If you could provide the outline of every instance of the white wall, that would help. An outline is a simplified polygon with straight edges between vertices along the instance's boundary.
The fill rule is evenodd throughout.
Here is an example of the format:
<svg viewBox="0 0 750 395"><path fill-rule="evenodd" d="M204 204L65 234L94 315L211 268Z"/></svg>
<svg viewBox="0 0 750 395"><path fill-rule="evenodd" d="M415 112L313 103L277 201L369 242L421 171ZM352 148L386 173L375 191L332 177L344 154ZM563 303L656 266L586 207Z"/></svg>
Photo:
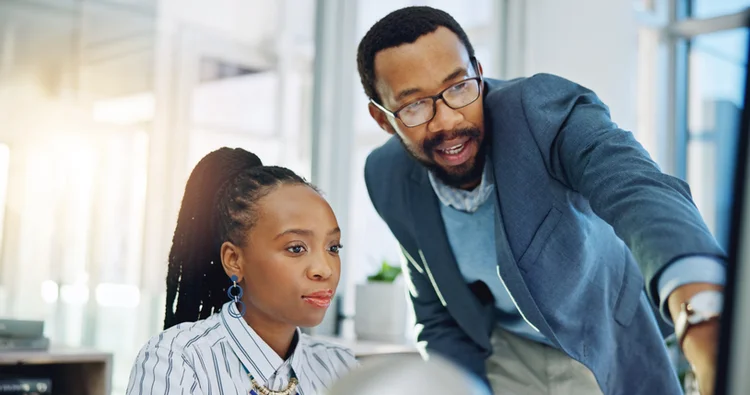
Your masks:
<svg viewBox="0 0 750 395"><path fill-rule="evenodd" d="M580 84L595 91L610 108L613 118L622 128L633 131L636 126L637 29L632 0L511 0L511 4L517 1L525 4L523 54L514 54L523 57L522 71L527 76L542 72L557 74Z"/></svg>

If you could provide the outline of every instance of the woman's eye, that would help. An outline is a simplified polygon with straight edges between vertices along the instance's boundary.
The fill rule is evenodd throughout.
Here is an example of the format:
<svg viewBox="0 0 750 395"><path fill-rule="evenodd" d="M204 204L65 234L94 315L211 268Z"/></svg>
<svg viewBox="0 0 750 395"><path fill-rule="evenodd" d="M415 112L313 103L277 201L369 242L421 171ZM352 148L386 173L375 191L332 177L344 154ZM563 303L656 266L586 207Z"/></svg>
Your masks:
<svg viewBox="0 0 750 395"><path fill-rule="evenodd" d="M300 245L295 245L297 246L292 246L287 248L287 251L294 254L299 254L305 251L305 249L304 247Z"/></svg>
<svg viewBox="0 0 750 395"><path fill-rule="evenodd" d="M331 246L329 250L329 251L333 253L338 254L343 247L342 245L338 244L337 245Z"/></svg>

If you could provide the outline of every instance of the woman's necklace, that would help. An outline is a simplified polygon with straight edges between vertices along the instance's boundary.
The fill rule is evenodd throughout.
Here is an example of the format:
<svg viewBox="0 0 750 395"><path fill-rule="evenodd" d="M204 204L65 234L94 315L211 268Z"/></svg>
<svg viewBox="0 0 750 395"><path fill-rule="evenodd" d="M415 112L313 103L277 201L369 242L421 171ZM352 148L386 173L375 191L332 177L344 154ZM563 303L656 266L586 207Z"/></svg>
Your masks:
<svg viewBox="0 0 750 395"><path fill-rule="evenodd" d="M298 380L296 376L292 370L290 379L285 389L279 391L271 390L264 386L260 385L250 373L248 373L248 377L249 377L253 387L250 392L250 395L289 395L296 394L296 389L298 384Z"/></svg>

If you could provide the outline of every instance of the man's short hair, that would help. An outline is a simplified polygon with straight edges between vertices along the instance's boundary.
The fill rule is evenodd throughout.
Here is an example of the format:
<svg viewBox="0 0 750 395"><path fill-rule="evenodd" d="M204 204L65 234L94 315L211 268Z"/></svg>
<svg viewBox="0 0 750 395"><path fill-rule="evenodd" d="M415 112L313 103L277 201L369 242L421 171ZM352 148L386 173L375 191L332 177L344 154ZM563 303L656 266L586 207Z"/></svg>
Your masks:
<svg viewBox="0 0 750 395"><path fill-rule="evenodd" d="M392 12L374 24L359 43L357 54L357 64L361 82L367 96L376 102L381 103L380 98L375 88L375 81L374 60L377 53L383 50L414 42L423 35L434 32L439 27L444 27L456 34L468 52L470 57L474 57L474 50L465 32L452 16L441 10L424 6L413 6L400 9Z"/></svg>

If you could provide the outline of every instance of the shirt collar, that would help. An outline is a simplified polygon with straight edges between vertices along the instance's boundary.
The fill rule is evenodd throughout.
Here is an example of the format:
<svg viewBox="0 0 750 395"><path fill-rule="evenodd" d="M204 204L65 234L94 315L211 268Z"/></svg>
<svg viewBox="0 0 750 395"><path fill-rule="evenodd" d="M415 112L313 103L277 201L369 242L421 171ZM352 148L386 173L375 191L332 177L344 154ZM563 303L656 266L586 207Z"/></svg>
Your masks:
<svg viewBox="0 0 750 395"><path fill-rule="evenodd" d="M289 365L296 375L300 375L302 359L300 354L305 346L305 338L297 327L297 345L286 362L266 343L260 337L247 323L242 317L234 318L232 314L237 315L238 311L234 302L228 301L222 308L220 313L220 320L227 333L230 347L247 371L257 379L259 383L266 383L277 372Z"/></svg>
<svg viewBox="0 0 750 395"><path fill-rule="evenodd" d="M456 188L446 185L430 172L428 172L428 177L433 189L441 203L461 211L472 213L476 211L483 204L487 201L494 189L494 183L491 162L489 155L485 161L485 165L482 173L482 177L479 185L474 189L469 191Z"/></svg>

